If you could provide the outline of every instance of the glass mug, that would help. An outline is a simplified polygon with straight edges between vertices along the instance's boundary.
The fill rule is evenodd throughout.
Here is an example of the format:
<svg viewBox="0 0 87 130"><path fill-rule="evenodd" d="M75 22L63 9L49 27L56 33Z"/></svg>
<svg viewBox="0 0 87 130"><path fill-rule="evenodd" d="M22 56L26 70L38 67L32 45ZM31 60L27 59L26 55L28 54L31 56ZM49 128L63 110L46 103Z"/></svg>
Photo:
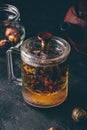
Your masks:
<svg viewBox="0 0 87 130"><path fill-rule="evenodd" d="M22 87L22 94L25 101L29 104L36 107L45 108L53 107L58 105L64 102L67 97L68 93L68 75L69 75L67 63L67 57L69 56L70 50L71 49L69 43L63 39L59 37L54 36L48 32L44 33L45 32L41 33L36 37L30 38L24 41L20 48L21 56L21 67ZM7 52L8 60L8 69L10 73L9 74L9 78L19 84L21 83L21 79L16 78L14 75L13 68L12 70L13 65L12 58L12 52L16 49L14 49Z"/></svg>
<svg viewBox="0 0 87 130"><path fill-rule="evenodd" d="M20 24L20 15L19 11L15 6L7 4L2 4L4 5L0 5L0 55L5 54L6 51L11 47L18 46L16 47L20 46L20 45L24 39L25 35L25 31L24 27Z"/></svg>

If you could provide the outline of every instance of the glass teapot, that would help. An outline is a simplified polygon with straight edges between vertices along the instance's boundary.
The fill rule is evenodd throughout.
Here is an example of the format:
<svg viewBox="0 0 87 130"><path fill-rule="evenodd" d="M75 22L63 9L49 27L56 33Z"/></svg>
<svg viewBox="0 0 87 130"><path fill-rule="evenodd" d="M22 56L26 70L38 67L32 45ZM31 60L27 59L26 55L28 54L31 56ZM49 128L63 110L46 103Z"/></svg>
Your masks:
<svg viewBox="0 0 87 130"><path fill-rule="evenodd" d="M68 94L68 74L67 57L69 56L70 50L70 46L68 42L63 39L59 37L54 36L51 34L47 32L46 33L44 32L45 33L40 33L38 36L30 38L24 41L20 48L21 56L21 78L23 79L16 78L15 74L14 76L14 71L13 66L16 67L13 62L12 57L12 55L13 51L17 52L17 49L13 49L9 51L8 50L7 56L8 54L8 63L9 79L19 85L22 83L22 92L24 100L29 104L36 107L46 108L56 106L64 102Z"/></svg>
<svg viewBox="0 0 87 130"><path fill-rule="evenodd" d="M0 55L3 54L5 54L6 50L7 50L11 47L18 46L21 44L24 39L25 35L25 31L24 27L20 24L20 14L18 10L15 6L7 4L3 4L5 5L0 5Z"/></svg>

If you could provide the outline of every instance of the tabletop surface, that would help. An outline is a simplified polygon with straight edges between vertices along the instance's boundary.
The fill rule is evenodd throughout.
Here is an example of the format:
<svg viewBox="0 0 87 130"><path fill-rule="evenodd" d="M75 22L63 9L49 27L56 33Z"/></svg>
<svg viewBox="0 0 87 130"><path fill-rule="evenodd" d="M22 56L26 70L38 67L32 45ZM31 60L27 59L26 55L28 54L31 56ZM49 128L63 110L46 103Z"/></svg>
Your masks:
<svg viewBox="0 0 87 130"><path fill-rule="evenodd" d="M65 102L58 106L53 108L48 108L44 109L40 108L36 108L29 105L23 100L22 94L21 92L22 86L15 85L14 83L9 83L8 79L7 70L7 60L6 55L5 53L2 57L0 54L0 130L46 130L50 128L51 127L57 127L58 129L59 130L87 130L87 122L83 122L83 123L80 122L76 123L72 118L72 111L75 107L79 107L87 111L87 56L77 53L72 47L71 52L69 58L69 87L68 96ZM27 38L28 36L28 30L27 26L29 25L30 29L30 31L29 35L35 33L36 30L38 34L39 30L40 31L42 26L47 26L49 22L43 25L43 22L41 27L39 26L40 22L45 18L49 19L48 18L44 16L44 13L42 19L37 20L36 24L34 22L32 27L30 25L32 22L32 20L35 20L36 16L34 18L32 15L31 19L32 18L29 24L24 19L22 20L26 22L24 24L26 28L27 34ZM16 68L15 69L16 73L20 73L20 58L17 57L15 60L15 64ZM56 33L56 30L54 30L50 22L51 29L49 30L53 30ZM55 21L51 21L54 25L56 20L56 19L53 20ZM28 6L26 4L27 8L28 10ZM22 13L23 11L21 7ZM51 14L49 17L51 18ZM38 25L37 27L36 25L37 23ZM23 15L24 16L25 12ZM39 17L40 13L38 16Z"/></svg>

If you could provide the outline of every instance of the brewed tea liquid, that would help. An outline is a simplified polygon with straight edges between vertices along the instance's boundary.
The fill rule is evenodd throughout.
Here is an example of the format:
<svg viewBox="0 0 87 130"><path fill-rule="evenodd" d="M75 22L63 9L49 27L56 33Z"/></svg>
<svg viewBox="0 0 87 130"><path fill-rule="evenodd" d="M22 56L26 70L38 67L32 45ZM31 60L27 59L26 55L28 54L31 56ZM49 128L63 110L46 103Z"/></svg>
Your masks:
<svg viewBox="0 0 87 130"><path fill-rule="evenodd" d="M24 99L27 103L37 107L44 107L44 108L56 106L62 103L66 98L68 94L68 72L67 65L66 61L58 65L51 66L45 67L35 67L31 66L23 61L22 62L22 81L23 87L22 91L23 97Z"/></svg>

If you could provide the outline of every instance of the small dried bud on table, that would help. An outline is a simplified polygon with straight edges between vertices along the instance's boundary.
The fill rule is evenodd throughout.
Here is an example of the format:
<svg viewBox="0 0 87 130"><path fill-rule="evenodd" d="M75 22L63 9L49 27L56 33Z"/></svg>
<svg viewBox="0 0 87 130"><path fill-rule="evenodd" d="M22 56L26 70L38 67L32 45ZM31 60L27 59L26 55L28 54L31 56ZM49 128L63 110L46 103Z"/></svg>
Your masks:
<svg viewBox="0 0 87 130"><path fill-rule="evenodd" d="M56 128L54 127L52 127L47 130L56 130Z"/></svg>
<svg viewBox="0 0 87 130"><path fill-rule="evenodd" d="M72 116L73 120L77 122L87 119L87 115L86 111L80 108L74 108L72 112Z"/></svg>

